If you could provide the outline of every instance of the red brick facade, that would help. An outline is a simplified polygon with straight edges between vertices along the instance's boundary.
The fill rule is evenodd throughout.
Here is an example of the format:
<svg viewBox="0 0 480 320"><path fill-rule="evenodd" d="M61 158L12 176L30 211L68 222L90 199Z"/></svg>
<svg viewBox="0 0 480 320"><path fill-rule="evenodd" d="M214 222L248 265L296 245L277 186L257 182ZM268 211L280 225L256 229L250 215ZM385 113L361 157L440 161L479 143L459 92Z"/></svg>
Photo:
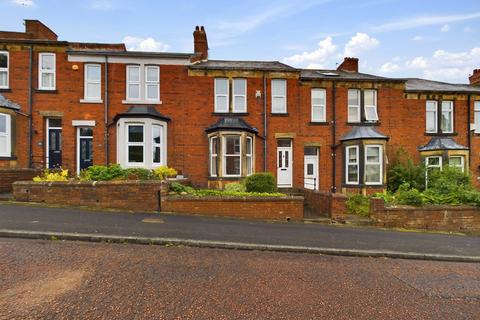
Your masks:
<svg viewBox="0 0 480 320"><path fill-rule="evenodd" d="M151 104L155 110L170 119L167 125L167 164L191 179L193 185L208 186L222 186L222 180L233 181L239 178L209 177L209 141L205 129L226 116L240 117L259 132L254 137L253 154L253 172L268 171L277 174L277 139L287 138L292 140L292 188L304 189L304 147L318 147L318 189L324 191L364 192L371 193L385 187L384 183L373 186L345 184L345 145L340 139L359 125L348 123L348 89L376 89L379 121L373 127L389 139L380 143L383 147L383 183L387 163L393 161L398 149L404 149L416 162L422 159L417 147L425 145L434 135L425 133L425 105L427 100L448 100L454 102L454 132L448 135L459 144L470 148L470 152L462 153L475 181L479 175L480 153L471 151L480 150L480 138L470 130L469 124L474 122L474 102L480 99L480 91L437 91L419 91L407 89L406 80L364 76L358 73L358 59L348 57L338 69L339 77L306 77L303 70L286 67L252 64L248 66L238 63L210 65L208 59L208 44L204 27L195 30L195 53L191 55L134 53L125 51L122 44L94 44L57 41L46 27L35 23L26 33L12 32L0 32L0 50L9 53L9 88L0 90L0 94L19 105L22 109L15 111L0 107L0 113L11 113L15 119L12 132L12 157L0 157L0 167L25 168L29 167L42 168L46 166L46 118L58 118L62 120L62 167L77 171L77 128L72 121L96 121L93 130L93 164L117 163L118 149L124 150L117 142L118 125L116 117L138 103L126 103L126 67L137 60L146 65L153 62L160 67L160 103ZM247 112L237 115L214 112L215 98L214 78L246 78ZM38 59L41 52L51 52L56 54L56 89L52 91L38 91ZM86 61L101 64L101 103L84 103L84 70ZM287 114L272 114L272 79L286 79ZM322 122L312 122L311 88L324 88L326 93L326 119ZM31 100L29 94L29 78L32 84ZM362 139L358 145L368 144L368 139ZM30 151L30 121L32 134ZM29 74L30 59L33 73ZM109 87L105 95L106 82Z"/></svg>

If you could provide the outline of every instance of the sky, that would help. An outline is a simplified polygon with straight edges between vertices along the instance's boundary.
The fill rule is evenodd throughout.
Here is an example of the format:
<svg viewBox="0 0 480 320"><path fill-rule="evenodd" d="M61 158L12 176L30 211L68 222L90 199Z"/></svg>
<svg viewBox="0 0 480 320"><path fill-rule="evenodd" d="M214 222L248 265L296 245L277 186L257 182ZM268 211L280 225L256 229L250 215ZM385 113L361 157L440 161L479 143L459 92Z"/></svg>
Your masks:
<svg viewBox="0 0 480 320"><path fill-rule="evenodd" d="M476 68L480 68L480 0L311 0L293 1L281 0L203 1L183 0L170 1L124 0L0 0L0 31L24 31L23 19L39 19L59 35L60 40L72 41L126 43L128 50L183 52L193 52L192 33L196 25L205 25L210 49L208 58L224 60L277 60L300 68L335 69L345 55L360 58L359 71L391 77L416 77L454 83L467 83L469 74Z"/></svg>

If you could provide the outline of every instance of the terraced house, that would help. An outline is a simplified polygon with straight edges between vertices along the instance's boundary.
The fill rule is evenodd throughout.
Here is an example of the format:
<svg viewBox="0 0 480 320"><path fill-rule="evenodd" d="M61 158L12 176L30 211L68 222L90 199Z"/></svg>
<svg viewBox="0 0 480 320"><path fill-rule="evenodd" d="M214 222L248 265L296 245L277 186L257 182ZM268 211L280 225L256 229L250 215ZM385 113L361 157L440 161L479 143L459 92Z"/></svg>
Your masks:
<svg viewBox="0 0 480 320"><path fill-rule="evenodd" d="M468 84L451 84L419 79L395 79L360 73L357 58L347 58L334 70L302 70L274 61L223 61L209 59L207 36L203 27L194 29L194 53L135 52L126 50L124 44L78 43L58 40L56 34L38 20L25 20L25 32L0 32L0 167L14 169L63 167L77 172L93 164L117 163L125 167L153 168L163 165L174 167L196 185L221 189L227 182L236 181L254 172L269 171L275 173L280 188L313 189L336 192L357 191L370 192L385 188L386 167L399 149L404 149L415 161L424 161L428 167L441 167L447 164L457 166L472 173L477 184L480 173L480 70L474 70Z"/></svg>

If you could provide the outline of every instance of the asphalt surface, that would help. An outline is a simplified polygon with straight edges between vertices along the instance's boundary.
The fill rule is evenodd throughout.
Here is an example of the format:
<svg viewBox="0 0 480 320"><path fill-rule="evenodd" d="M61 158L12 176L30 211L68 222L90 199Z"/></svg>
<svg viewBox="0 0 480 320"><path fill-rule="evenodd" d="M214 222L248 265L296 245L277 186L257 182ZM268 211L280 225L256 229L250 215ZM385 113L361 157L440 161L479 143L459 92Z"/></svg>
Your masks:
<svg viewBox="0 0 480 320"><path fill-rule="evenodd" d="M157 237L166 237L186 239L236 242L277 245L304 246L345 249L372 250L388 250L392 251L467 256L480 256L480 237L455 235L392 231L369 228L352 228L315 224L293 223L277 223L258 221L192 216L92 211L68 208L55 208L8 204L0 204L0 229L100 234L128 236Z"/></svg>
<svg viewBox="0 0 480 320"><path fill-rule="evenodd" d="M0 319L360 319L477 319L480 314L480 264L404 260L398 259L339 257L304 254L135 245L129 244L110 244L12 239L0 239Z"/></svg>

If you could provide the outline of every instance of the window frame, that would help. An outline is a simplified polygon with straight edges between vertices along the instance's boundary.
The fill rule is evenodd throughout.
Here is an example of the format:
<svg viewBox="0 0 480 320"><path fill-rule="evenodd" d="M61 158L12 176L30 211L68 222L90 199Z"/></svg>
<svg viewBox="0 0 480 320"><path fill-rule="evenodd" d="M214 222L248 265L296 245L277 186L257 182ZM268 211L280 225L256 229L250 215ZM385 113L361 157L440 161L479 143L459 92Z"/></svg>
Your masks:
<svg viewBox="0 0 480 320"><path fill-rule="evenodd" d="M230 90L229 79L227 78L221 77L217 77L215 78L214 79L214 112L217 113L228 113L229 111L230 97ZM227 93L225 94L221 94L217 93L217 81L225 81L227 85ZM217 97L226 97L226 105L225 109L219 109L218 103L217 101Z"/></svg>
<svg viewBox="0 0 480 320"><path fill-rule="evenodd" d="M436 156L429 156L425 157L425 185L427 189L428 187L428 174L429 168L439 168L440 171L444 170L443 169L443 157L438 155L434 155ZM429 159L432 159L435 158L439 159L439 164L437 165L429 165Z"/></svg>
<svg viewBox="0 0 480 320"><path fill-rule="evenodd" d="M241 177L242 175L242 135L240 134L224 134L226 135L222 135L222 168L222 173L223 177ZM237 157L240 159L239 170L239 174L227 174L227 157ZM238 137L239 141L239 151L238 155L234 154L227 154L227 147L226 143L227 137Z"/></svg>
<svg viewBox="0 0 480 320"><path fill-rule="evenodd" d="M351 146L346 146L345 148L346 152L345 159L345 183L349 185L357 185L359 184L360 176L360 170L359 172L360 166L359 151L359 147L358 145L355 145ZM349 170L350 166L356 166L357 170L357 179L354 181L350 181L349 178ZM349 152L350 148L355 150L356 158L356 162L354 163L350 162L349 156Z"/></svg>
<svg viewBox="0 0 480 320"><path fill-rule="evenodd" d="M474 101L474 132L476 133L480 133L480 100L476 100L478 101Z"/></svg>
<svg viewBox="0 0 480 320"><path fill-rule="evenodd" d="M364 146L364 184L367 185L382 185L383 183L383 146L381 145L373 144L369 144ZM379 168L379 181L367 181L367 165L377 165ZM368 161L368 149L371 148L378 148L379 153L379 158L378 162L376 162L372 163Z"/></svg>
<svg viewBox="0 0 480 320"><path fill-rule="evenodd" d="M271 79L271 113L274 114L286 114L287 112L287 80L285 79ZM275 95L273 94L274 90L274 83L281 83L279 82L284 83L284 91L282 95ZM274 110L274 102L275 98L283 98L283 110Z"/></svg>
<svg viewBox="0 0 480 320"><path fill-rule="evenodd" d="M145 101L159 101L160 99L160 67L157 65L145 65L143 69L144 71L144 87L143 85L144 91L144 97ZM155 69L156 71L157 76L157 80L154 81L148 80L148 69ZM148 95L148 87L150 86L156 86L156 90L157 96L156 98L149 98ZM142 87L141 83L140 86Z"/></svg>
<svg viewBox="0 0 480 320"><path fill-rule="evenodd" d="M326 89L322 88L312 88L311 91L311 121L314 122L326 122ZM315 104L314 101L314 92L322 92L323 94L323 104ZM315 117L316 114L314 110L317 108L317 109L321 108L321 110L320 117Z"/></svg>
<svg viewBox="0 0 480 320"><path fill-rule="evenodd" d="M125 129L126 156L126 165L130 167L142 167L145 165L146 161L146 140L145 123L132 122L130 123L126 123L125 125L126 131ZM130 162L129 155L129 147L132 146L142 146L143 151L142 162ZM141 142L130 142L129 139L129 127L133 126L140 126L144 129L142 129L143 141Z"/></svg>
<svg viewBox="0 0 480 320"><path fill-rule="evenodd" d="M5 117L5 132L0 132L0 137L4 137L6 141L6 149L3 153L1 149L0 151L0 157L11 157L12 147L11 143L12 138L11 133L12 135L11 128L11 115L9 114L4 113L0 113L0 117Z"/></svg>
<svg viewBox="0 0 480 320"><path fill-rule="evenodd" d="M451 167L460 168L462 172L465 172L465 156L461 155L452 155L448 157L448 165ZM461 159L460 164L461 165L452 165L450 162L452 158L457 158Z"/></svg>
<svg viewBox="0 0 480 320"><path fill-rule="evenodd" d="M88 101L101 102L102 100L102 71L101 64L95 63L89 63L84 65L84 101ZM98 67L100 70L100 76L99 80L89 80L88 77L88 71L89 67ZM89 97L88 94L88 85L91 84L99 85L100 88L99 93L100 93L98 97Z"/></svg>
<svg viewBox="0 0 480 320"><path fill-rule="evenodd" d="M142 77L141 72L141 65L127 65L126 68L126 100L129 101L137 101L141 100L142 94L142 88L141 81ZM129 92L129 86L132 85L138 85L139 89L138 96L138 98L134 98L130 97ZM138 78L138 81L134 81L130 80L130 76L129 69L137 68L139 74Z"/></svg>
<svg viewBox="0 0 480 320"><path fill-rule="evenodd" d="M438 131L438 101L434 100L428 100L426 101L425 110L425 132L428 133L437 133ZM434 117L433 118L434 129L429 131L428 116L429 113L433 113ZM432 107L431 110L429 110L429 106Z"/></svg>
<svg viewBox="0 0 480 320"><path fill-rule="evenodd" d="M247 79L245 78L234 78L232 82L232 113L246 113L248 109L247 108ZM235 93L235 82L237 82L238 81L243 81L245 84L245 93L243 94L239 94ZM236 100L235 98L237 97L243 97L245 102L245 106L243 110L237 110Z"/></svg>
<svg viewBox="0 0 480 320"><path fill-rule="evenodd" d="M151 126L151 134L152 132L151 139L151 148L153 153L152 154L152 166L157 166L166 165L163 162L162 152L163 150L163 126L157 123L152 123ZM154 139L154 129L157 127L159 130L160 142L156 143ZM155 162L154 157L155 152L155 148L160 148L160 162Z"/></svg>
<svg viewBox="0 0 480 320"><path fill-rule="evenodd" d="M377 122L379 121L378 110L377 90L373 89L365 89L364 91L363 89L364 100L363 98L364 104L364 113L365 121L368 122ZM372 92L373 94L374 105L368 105L364 102L366 101L365 96L366 92ZM367 109L370 108L374 110L374 118L370 119L368 118L368 114Z"/></svg>
<svg viewBox="0 0 480 320"><path fill-rule="evenodd" d="M5 72L6 74L6 83L5 85L1 85L0 83L0 89L9 89L9 75L10 59L9 52L7 51L0 51L0 54L5 54L7 58L7 66L6 68L2 67L0 67L0 72Z"/></svg>
<svg viewBox="0 0 480 320"><path fill-rule="evenodd" d="M39 53L38 70L38 89L41 90L56 90L56 55L55 53L47 52L41 52L43 53ZM52 56L53 58L53 70L43 69L42 66L43 57L45 57L46 56ZM53 86L51 87L47 87L43 86L42 79L42 75L45 74L52 74L53 76Z"/></svg>
<svg viewBox="0 0 480 320"><path fill-rule="evenodd" d="M442 101L441 102L441 115L440 113L441 120L440 125L440 129L442 133L453 133L455 129L454 128L454 101L450 100L444 100ZM451 130L447 131L446 132L443 128L443 113L445 112L444 107L444 103L448 103L450 108L447 112L451 113Z"/></svg>
<svg viewBox="0 0 480 320"><path fill-rule="evenodd" d="M347 94L347 103L348 107L347 112L347 122L350 123L360 123L361 121L361 90L359 89L348 89ZM357 103L359 104L350 104L350 92L354 91L358 92L357 93ZM350 111L354 107L357 111L357 115L358 115L356 119L352 119Z"/></svg>
<svg viewBox="0 0 480 320"><path fill-rule="evenodd" d="M253 137L249 136L246 136L245 143L245 154L246 168L246 172L245 176L249 176L253 174L254 172L254 162L253 164L254 159L253 154L254 154L254 150ZM250 140L250 153L248 153L248 144ZM248 159L250 159L250 165L248 165L249 163Z"/></svg>
<svg viewBox="0 0 480 320"><path fill-rule="evenodd" d="M209 139L209 161L210 159L209 168L209 175L212 177L217 177L219 172L219 163L218 159L220 151L220 144L219 146L220 140L220 136L216 135L217 136L211 136ZM216 145L218 149L218 150L214 149L213 146L214 146L213 141L216 140ZM216 167L215 173L213 173L213 166L214 162L216 164L215 169Z"/></svg>

